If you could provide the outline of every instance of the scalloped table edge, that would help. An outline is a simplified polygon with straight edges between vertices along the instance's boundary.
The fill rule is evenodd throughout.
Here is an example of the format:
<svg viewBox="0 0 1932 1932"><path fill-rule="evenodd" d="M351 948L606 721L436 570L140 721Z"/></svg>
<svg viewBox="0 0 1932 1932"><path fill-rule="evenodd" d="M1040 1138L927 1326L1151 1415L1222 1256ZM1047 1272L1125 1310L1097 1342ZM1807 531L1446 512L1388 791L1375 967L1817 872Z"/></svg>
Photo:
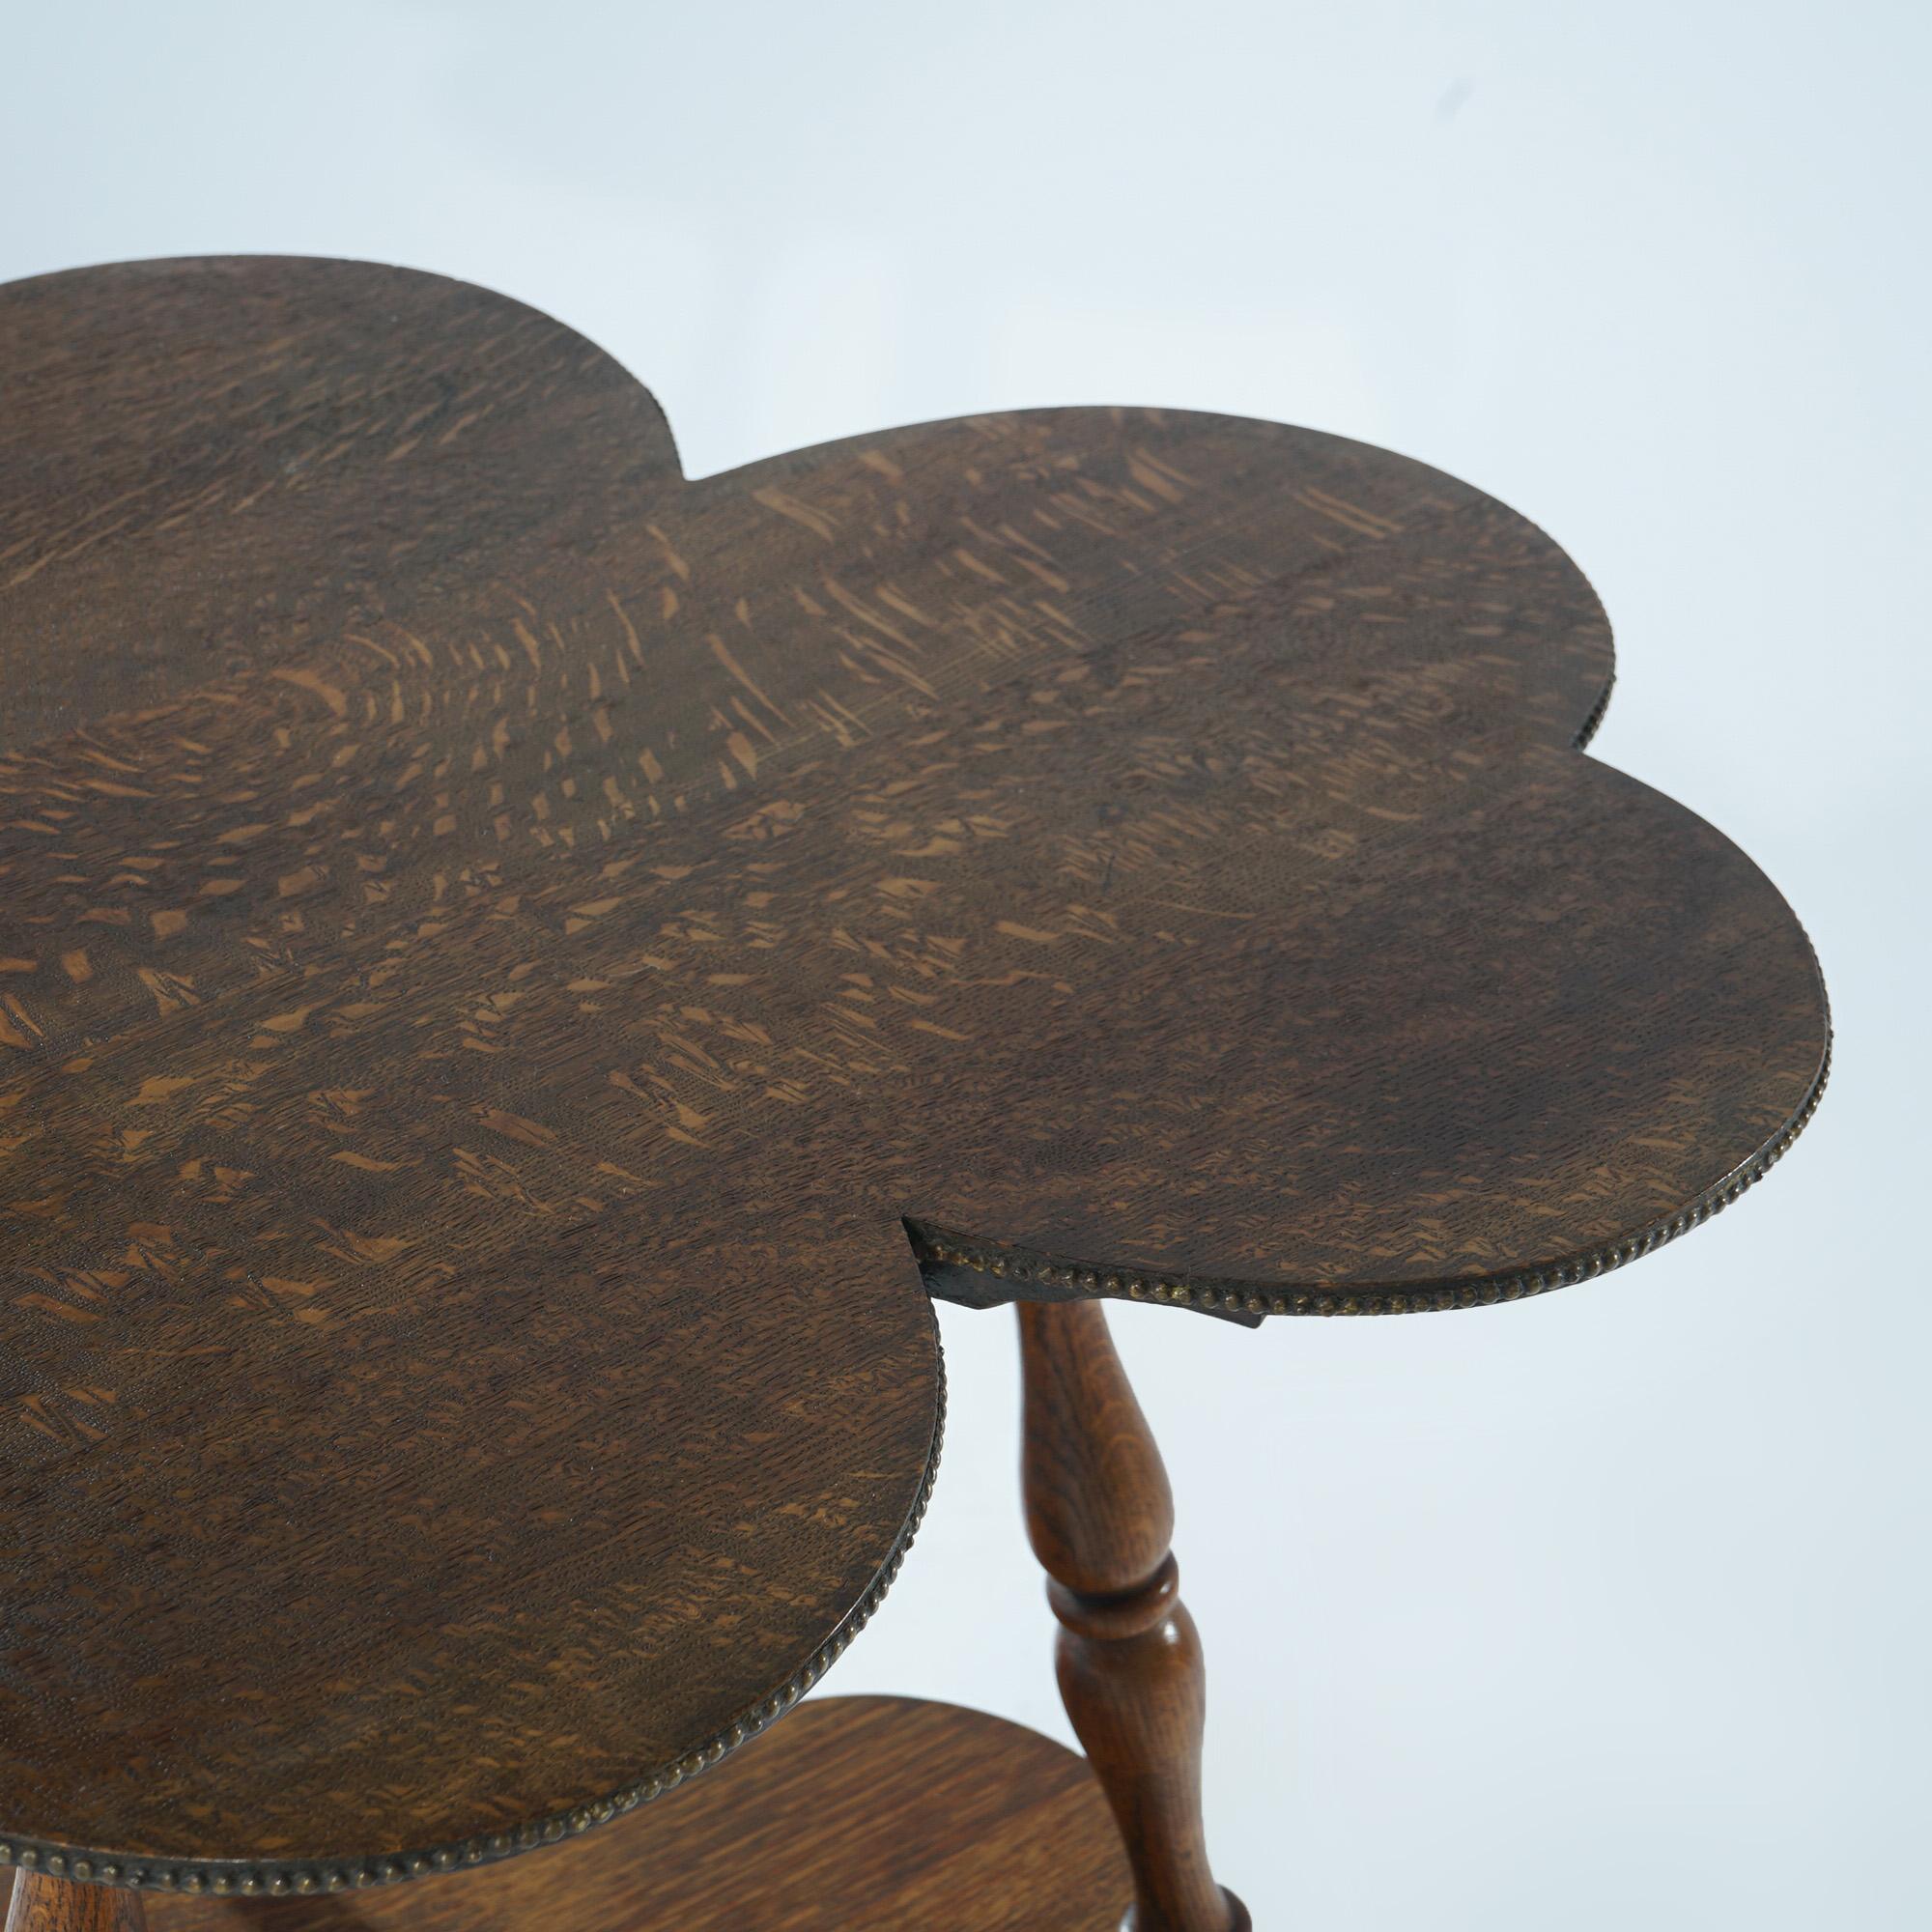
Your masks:
<svg viewBox="0 0 1932 1932"><path fill-rule="evenodd" d="M916 1495L890 1552L867 1587L827 1637L778 1690L752 1705L704 1743L596 1798L567 1806L516 1826L482 1832L411 1850L292 1859L176 1857L95 1850L16 1833L0 1835L0 1870L10 1867L90 1885L155 1893L263 1898L338 1894L489 1864L582 1834L631 1813L709 1769L789 1712L825 1674L875 1613L898 1574L925 1515L937 1475L948 1408L943 1338L933 1322L935 1395L932 1435Z"/></svg>

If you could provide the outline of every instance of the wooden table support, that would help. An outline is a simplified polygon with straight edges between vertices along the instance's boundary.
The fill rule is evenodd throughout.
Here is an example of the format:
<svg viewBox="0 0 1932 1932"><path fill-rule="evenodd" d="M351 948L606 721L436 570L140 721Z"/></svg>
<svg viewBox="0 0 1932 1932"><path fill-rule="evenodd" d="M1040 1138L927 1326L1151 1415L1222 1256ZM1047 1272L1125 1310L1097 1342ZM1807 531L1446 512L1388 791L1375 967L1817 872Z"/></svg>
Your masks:
<svg viewBox="0 0 1932 1932"><path fill-rule="evenodd" d="M14 1877L12 1900L6 1922L6 1932L146 1932L146 1920L141 1896L134 1891L74 1881L39 1871L21 1870Z"/></svg>
<svg viewBox="0 0 1932 1932"><path fill-rule="evenodd" d="M760 1759L798 1805L846 1799L838 1845L884 1846L872 1922L890 1932L1236 1932L1249 1923L1208 1870L1200 1787L1203 1673L1177 1596L1170 1492L1098 1297L1256 1326L1540 1297L1650 1254L1735 1202L1808 1120L1826 1076L1829 1020L1804 930L1737 848L1664 794L1585 755L1612 673L1606 618L1560 548L1506 506L1434 469L1338 437L1224 414L1033 410L850 438L689 483L649 392L563 325L489 292L407 270L270 257L118 264L0 287L0 1250L34 1292L0 1295L0 1855L25 1862L11 1932L230 1932L298 1904L305 1932L640 1923L545 1893L562 1839L657 1809L721 1755ZM918 1293L1022 1308L1032 1541L1051 1577L1063 1695L1094 1772L949 1718L919 1718L934 1855L962 1859L963 1810L1013 1799L1015 1761L1119 1859L1075 1864L1071 1833L1008 1810L1000 1843L1022 1848L915 1887L901 1769L910 1733L878 1713L779 1749L896 1570L929 1493L944 1393L934 1314ZM980 1738L976 1780L944 1760L955 1720Z"/></svg>
<svg viewBox="0 0 1932 1932"><path fill-rule="evenodd" d="M1049 1577L1048 1598L1061 1624L1056 1667L1064 1705L1114 1811L1132 1869L1135 1894L1122 1932L1248 1932L1249 1914L1212 1876L1206 1849L1201 1786L1206 1674L1196 1625L1179 1597L1171 1488L1157 1448L1118 1355L1099 1301L1019 1305L1024 1411L1022 1477L1030 1541Z"/></svg>
<svg viewBox="0 0 1932 1932"><path fill-rule="evenodd" d="M498 1863L348 1893L253 1897L169 1893L149 1902L151 1932L1113 1932L1132 1890L1128 1868L1107 1803L1087 1761L1057 1743L983 1713L899 1697L812 1697L711 1771L582 1836Z"/></svg>

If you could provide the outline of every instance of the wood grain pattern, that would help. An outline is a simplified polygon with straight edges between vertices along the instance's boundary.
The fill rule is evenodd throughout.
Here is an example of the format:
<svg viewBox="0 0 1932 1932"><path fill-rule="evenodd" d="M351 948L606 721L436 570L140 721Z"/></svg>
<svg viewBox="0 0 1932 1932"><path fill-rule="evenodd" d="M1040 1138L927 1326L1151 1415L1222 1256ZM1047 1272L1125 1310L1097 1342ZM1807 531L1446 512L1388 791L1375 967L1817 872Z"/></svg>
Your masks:
<svg viewBox="0 0 1932 1932"><path fill-rule="evenodd" d="M1783 900L1711 826L1575 750L1609 684L1608 630L1576 567L1513 511L1431 469L1335 438L1218 416L1061 410L890 431L687 484L650 397L569 329L482 290L371 266L258 260L90 269L0 291L0 1209L7 1458L0 1483L0 1852L53 1845L144 1886L248 1875L325 1885L509 1851L605 1816L758 1724L860 1613L897 1556L929 1475L940 1380L926 1286L961 1300L1136 1294L1221 1314L1378 1312L1515 1296L1624 1261L1728 1198L1802 1122L1822 1079L1827 1026L1815 964Z"/></svg>
<svg viewBox="0 0 1932 1932"><path fill-rule="evenodd" d="M140 1894L91 1885L81 1885L24 1869L14 1876L5 1932L147 1932L147 1921Z"/></svg>
<svg viewBox="0 0 1932 1932"><path fill-rule="evenodd" d="M724 1768L610 1830L507 1866L394 1890L283 1901L152 1899L151 1932L1116 1932L1129 1891L1125 1866L1106 1805L1085 1763L1066 1748L1002 1719L946 1705L872 1697L814 1699Z"/></svg>
<svg viewBox="0 0 1932 1932"><path fill-rule="evenodd" d="M1198 1632L1179 1594L1172 1492L1158 1450L1110 1337L1103 1305L1093 1302L1023 1305L1018 1311L1024 1390L1022 1481L1030 1541L1049 1578L1049 1598L1061 1627L1056 1670L1065 1709L1113 1809L1133 1873L1135 1897L1122 1932L1248 1932L1246 1908L1214 1882L1206 1843L1201 1783L1207 1682Z"/></svg>

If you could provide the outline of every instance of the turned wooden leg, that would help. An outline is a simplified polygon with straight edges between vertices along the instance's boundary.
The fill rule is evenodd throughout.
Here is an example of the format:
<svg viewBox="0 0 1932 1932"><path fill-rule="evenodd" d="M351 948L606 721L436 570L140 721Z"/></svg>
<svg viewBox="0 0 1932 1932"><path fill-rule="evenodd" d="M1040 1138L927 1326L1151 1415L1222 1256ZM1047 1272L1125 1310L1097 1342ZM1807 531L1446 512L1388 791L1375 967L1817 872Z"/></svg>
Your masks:
<svg viewBox="0 0 1932 1932"><path fill-rule="evenodd" d="M78 1882L23 1869L15 1875L5 1932L146 1932L145 1913L138 1892Z"/></svg>
<svg viewBox="0 0 1932 1932"><path fill-rule="evenodd" d="M1249 1915L1211 1876L1205 1842L1200 1785L1206 1678L1197 1632L1178 1594L1178 1570L1170 1548L1174 1520L1172 1494L1162 1461L1113 1345L1100 1302L1019 1304L1024 1397L1023 1484L1030 1540L1049 1577L1048 1598L1062 1626L1056 1655L1065 1708L1114 1810L1132 1870L1136 1894L1122 1932L1248 1932Z"/></svg>

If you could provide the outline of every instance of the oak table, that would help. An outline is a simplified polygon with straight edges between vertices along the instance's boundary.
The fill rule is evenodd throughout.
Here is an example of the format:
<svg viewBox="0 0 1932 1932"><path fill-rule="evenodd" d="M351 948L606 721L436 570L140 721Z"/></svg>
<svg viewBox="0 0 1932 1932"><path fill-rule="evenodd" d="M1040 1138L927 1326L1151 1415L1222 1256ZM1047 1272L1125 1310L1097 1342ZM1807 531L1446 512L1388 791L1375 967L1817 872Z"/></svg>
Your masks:
<svg viewBox="0 0 1932 1932"><path fill-rule="evenodd" d="M1205 414L1065 409L893 430L688 482L652 397L583 337L507 298L374 265L248 258L93 268L0 290L0 1329L9 1378L0 1496L0 1841L23 1926L226 1925L812 1923L982 1924L1111 1923L1218 1932L1246 1918L1209 1874L1200 1818L1201 1654L1177 1592L1165 1478L1105 1333L1107 1298L1236 1321L1439 1311L1539 1294L1642 1256L1733 1201L1792 1141L1823 1086L1829 1023L1811 951L1778 893L1717 830L1582 751L1611 686L1608 626L1577 567L1520 516L1424 465L1318 433ZM973 1713L862 1699L781 1719L863 1624L898 1567L933 1480L943 1391L932 1299L1022 1306L1028 1520L1061 1623L1060 1682L1089 1763ZM494 1864L631 1814L604 1838L390 1896L391 1881Z"/></svg>

